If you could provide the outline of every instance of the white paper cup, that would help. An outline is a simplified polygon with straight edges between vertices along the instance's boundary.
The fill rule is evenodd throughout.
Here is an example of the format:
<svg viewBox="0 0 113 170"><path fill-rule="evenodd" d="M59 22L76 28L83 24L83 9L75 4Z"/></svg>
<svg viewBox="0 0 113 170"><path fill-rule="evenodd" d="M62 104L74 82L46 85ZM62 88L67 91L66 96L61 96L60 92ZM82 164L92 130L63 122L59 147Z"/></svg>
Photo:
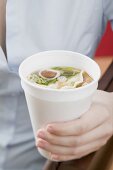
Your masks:
<svg viewBox="0 0 113 170"><path fill-rule="evenodd" d="M52 122L62 121L66 121L78 118L88 110L91 104L92 100L92 98L96 90L98 85L98 81L100 77L100 69L96 62L86 56L83 55L79 53L68 51L57 50L55 51L47 51L38 53L25 59L20 66L19 70L19 74L21 78L21 83L25 93L26 98L30 116L34 133L35 137L36 137L37 130L43 127L49 123ZM86 86L75 89L54 89L48 88L34 84L27 80L27 76L31 73L37 70L48 67L52 67L53 66L71 66L82 69L88 72L90 76L95 80ZM51 153L47 152L39 147L39 152L45 157L49 159L51 159Z"/></svg>

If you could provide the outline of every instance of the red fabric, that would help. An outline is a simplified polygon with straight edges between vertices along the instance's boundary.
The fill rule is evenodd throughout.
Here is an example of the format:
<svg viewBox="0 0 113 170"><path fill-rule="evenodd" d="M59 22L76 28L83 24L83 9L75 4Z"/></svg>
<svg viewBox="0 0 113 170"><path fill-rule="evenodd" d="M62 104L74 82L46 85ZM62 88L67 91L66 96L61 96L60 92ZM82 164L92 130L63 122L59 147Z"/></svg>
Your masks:
<svg viewBox="0 0 113 170"><path fill-rule="evenodd" d="M101 42L100 43L96 52L96 56L113 56L113 31L112 31L110 23L108 23L106 31L103 37Z"/></svg>

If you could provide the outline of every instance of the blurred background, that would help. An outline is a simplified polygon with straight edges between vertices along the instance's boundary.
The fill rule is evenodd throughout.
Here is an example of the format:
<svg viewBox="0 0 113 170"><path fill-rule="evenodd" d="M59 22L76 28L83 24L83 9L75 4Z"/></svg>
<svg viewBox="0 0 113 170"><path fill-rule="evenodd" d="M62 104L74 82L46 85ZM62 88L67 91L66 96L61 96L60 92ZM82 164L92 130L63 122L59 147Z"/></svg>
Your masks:
<svg viewBox="0 0 113 170"><path fill-rule="evenodd" d="M102 71L102 73L103 75L105 71L113 60L113 32L109 21L105 32L100 43L98 47L95 55L95 59L100 66Z"/></svg>
<svg viewBox="0 0 113 170"><path fill-rule="evenodd" d="M113 31L112 31L110 23L108 23L106 31L102 39L102 40L99 45L95 56L99 56L97 57L104 56L113 56Z"/></svg>

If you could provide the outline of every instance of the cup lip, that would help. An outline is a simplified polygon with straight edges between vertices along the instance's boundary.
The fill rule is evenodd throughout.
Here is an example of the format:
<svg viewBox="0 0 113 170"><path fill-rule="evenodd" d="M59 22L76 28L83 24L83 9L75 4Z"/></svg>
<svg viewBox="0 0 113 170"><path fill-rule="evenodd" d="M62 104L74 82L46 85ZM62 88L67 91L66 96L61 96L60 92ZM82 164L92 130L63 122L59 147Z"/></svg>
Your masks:
<svg viewBox="0 0 113 170"><path fill-rule="evenodd" d="M42 51L34 54L28 57L20 64L19 69L19 75L21 79L21 81L23 81L28 85L36 89L46 91L51 91L60 93L63 92L71 92L80 91L88 88L94 84L97 83L100 78L101 74L101 71L99 65L93 60L87 56L83 54L77 52L65 50L49 50L45 51ZM47 87L41 86L37 84L33 83L29 81L25 78L24 77L21 72L21 68L27 60L31 59L33 56L39 55L43 53L49 53L52 52L60 52L71 53L75 54L75 53L82 56L83 57L87 57L88 61L89 59L90 61L95 63L95 66L96 64L99 71L99 75L97 79L92 81L92 82L84 86L78 88L70 89L55 89Z"/></svg>

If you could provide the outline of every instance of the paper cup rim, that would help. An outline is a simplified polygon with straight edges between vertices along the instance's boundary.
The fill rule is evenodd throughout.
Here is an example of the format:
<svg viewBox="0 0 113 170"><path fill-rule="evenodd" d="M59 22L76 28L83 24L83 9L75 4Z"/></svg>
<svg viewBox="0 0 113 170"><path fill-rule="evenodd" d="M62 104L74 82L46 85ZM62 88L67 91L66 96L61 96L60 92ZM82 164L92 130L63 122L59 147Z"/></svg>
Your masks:
<svg viewBox="0 0 113 170"><path fill-rule="evenodd" d="M98 79L99 81L101 75L101 71L99 65L93 60L87 56L80 53L71 51L63 50L51 50L47 51L44 51L36 53L28 57L20 64L19 69L19 75L21 79L21 81L23 81L28 85L36 89L42 90L45 91L50 91L61 92L59 93L64 92L69 92L76 91L80 91L84 89L86 89L93 85L94 83L98 82ZM63 52L75 54L75 53L82 56L82 57L86 57L87 59L88 60L92 62L96 65L99 72L99 75L97 79L92 81L92 82L84 86L78 88L70 89L54 89L49 87L45 87L31 82L25 78L22 74L21 69L25 62L33 57L37 55L39 55L43 53L49 53L51 52Z"/></svg>

